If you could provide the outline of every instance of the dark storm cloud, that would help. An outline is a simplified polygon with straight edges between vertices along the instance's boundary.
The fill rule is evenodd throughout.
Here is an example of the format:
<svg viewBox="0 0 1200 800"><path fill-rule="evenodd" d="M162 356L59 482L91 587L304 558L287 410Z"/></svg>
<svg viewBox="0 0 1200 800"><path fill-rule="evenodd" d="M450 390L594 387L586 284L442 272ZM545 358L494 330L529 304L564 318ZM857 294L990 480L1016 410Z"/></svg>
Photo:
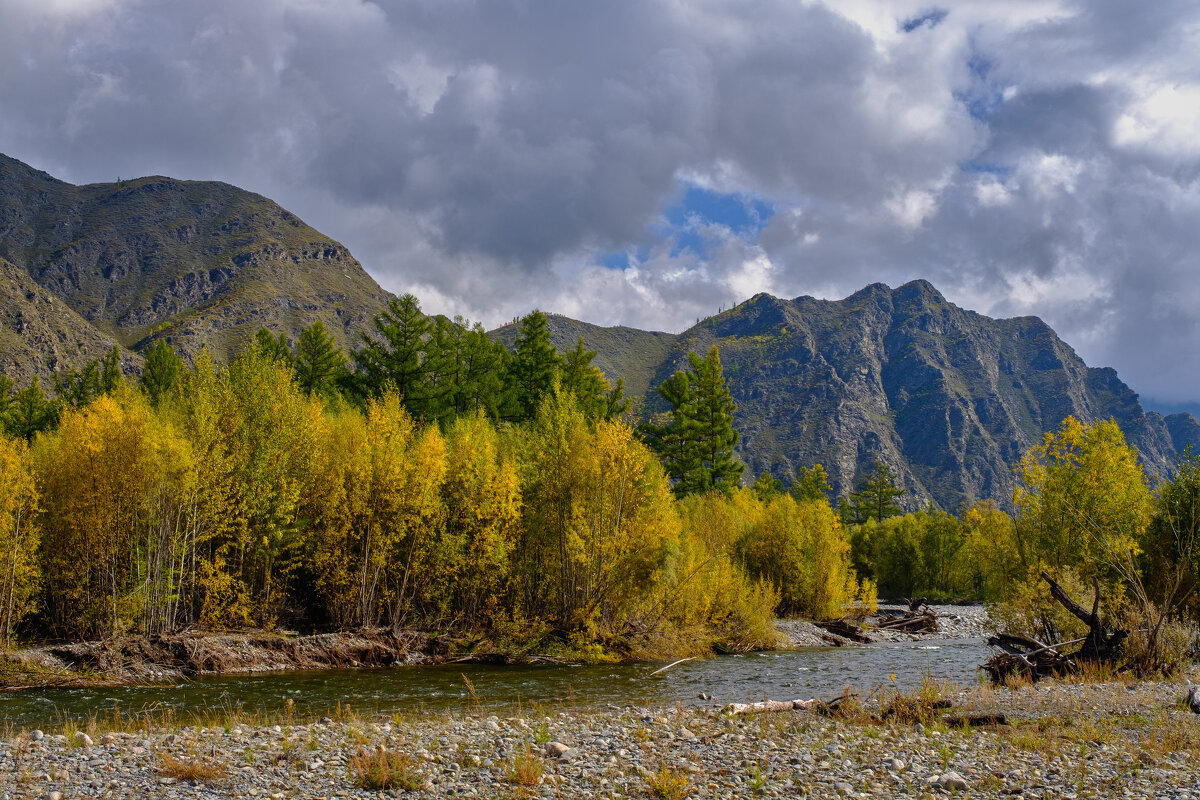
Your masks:
<svg viewBox="0 0 1200 800"><path fill-rule="evenodd" d="M430 0L426 2L238 0L0 0L0 150L77 183L152 173L225 180L267 194L347 244L387 289L418 292L427 307L499 323L536 305L597 321L674 329L759 291L846 295L868 282L928 277L954 301L994 314L1041 314L1092 363L1114 365L1140 391L1182 403L1200 398L1200 336L1195 273L1200 205L1200 18L1193 3L1012 1L1006 4L766 0L684 3ZM687 207L692 188L749 199L775 212L757 237Z"/></svg>

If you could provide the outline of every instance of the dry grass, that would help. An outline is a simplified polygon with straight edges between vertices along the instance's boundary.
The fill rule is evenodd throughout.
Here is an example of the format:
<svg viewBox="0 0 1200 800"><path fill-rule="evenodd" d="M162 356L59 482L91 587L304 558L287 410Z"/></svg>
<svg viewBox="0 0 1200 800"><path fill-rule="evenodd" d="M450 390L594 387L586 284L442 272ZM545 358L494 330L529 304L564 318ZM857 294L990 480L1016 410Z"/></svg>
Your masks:
<svg viewBox="0 0 1200 800"><path fill-rule="evenodd" d="M944 686L926 675L917 690L910 693L897 693L885 699L881 713L881 719L904 725L911 725L919 722L927 725L933 722L938 712L949 707L950 703L944 697Z"/></svg>
<svg viewBox="0 0 1200 800"><path fill-rule="evenodd" d="M165 777L193 783L213 783L228 777L227 767L221 763L189 758L176 758L164 752L161 757L160 773Z"/></svg>
<svg viewBox="0 0 1200 800"><path fill-rule="evenodd" d="M369 751L363 748L351 759L350 770L356 784L361 788L369 790L384 791L396 789L404 791L414 791L424 786L424 781L416 769L413 759L406 754L384 749Z"/></svg>
<svg viewBox="0 0 1200 800"><path fill-rule="evenodd" d="M511 783L521 786L531 787L539 783L545 770L545 762L540 758L532 753L528 745L524 752L516 756L508 765L505 771L506 779Z"/></svg>

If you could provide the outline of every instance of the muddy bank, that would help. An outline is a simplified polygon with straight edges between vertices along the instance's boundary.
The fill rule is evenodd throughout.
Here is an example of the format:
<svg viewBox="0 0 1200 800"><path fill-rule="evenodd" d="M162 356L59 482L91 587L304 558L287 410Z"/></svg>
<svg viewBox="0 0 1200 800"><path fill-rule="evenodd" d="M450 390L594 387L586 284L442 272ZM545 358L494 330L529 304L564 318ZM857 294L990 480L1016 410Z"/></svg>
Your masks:
<svg viewBox="0 0 1200 800"><path fill-rule="evenodd" d="M150 636L122 636L105 640L35 647L8 653L0 673L0 687L9 689L66 686L93 683L138 683L209 674L388 666L399 664L439 663L452 652L449 638L423 633L374 630L297 636L271 632L247 632L229 633L195 632Z"/></svg>

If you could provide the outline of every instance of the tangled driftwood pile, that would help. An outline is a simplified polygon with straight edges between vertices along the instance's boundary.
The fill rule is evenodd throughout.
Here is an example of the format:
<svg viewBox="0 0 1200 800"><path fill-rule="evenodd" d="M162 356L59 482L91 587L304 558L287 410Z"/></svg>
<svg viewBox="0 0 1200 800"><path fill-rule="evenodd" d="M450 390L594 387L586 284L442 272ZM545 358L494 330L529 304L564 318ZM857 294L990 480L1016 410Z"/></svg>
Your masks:
<svg viewBox="0 0 1200 800"><path fill-rule="evenodd" d="M1115 667L1119 659L1128 631L1118 629L1110 631L1106 630L1099 614L1100 592L1098 581L1094 581L1095 598L1090 612L1070 598L1062 588L1044 571L1041 576L1049 585L1052 597L1072 614L1088 626L1089 634L1081 639L1054 644L1045 644L1028 637L1004 633L988 638L988 644L1004 651L991 657L982 667L988 674L993 683L1000 684L1012 676L1024 678L1032 682L1048 677L1059 677L1077 672L1083 665L1101 665ZM1082 645L1074 653L1067 653L1062 649L1077 644Z"/></svg>
<svg viewBox="0 0 1200 800"><path fill-rule="evenodd" d="M907 611L902 614L893 613L880 615L876 630L894 631L906 633L936 633L938 629L938 622L935 614L929 607L925 597L908 601L909 607Z"/></svg>

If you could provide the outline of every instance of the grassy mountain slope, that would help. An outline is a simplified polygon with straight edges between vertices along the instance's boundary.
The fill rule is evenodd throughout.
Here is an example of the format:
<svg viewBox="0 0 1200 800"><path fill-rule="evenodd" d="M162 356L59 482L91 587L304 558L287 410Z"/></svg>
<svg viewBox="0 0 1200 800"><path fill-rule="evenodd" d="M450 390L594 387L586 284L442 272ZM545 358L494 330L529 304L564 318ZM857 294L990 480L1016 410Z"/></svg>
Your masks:
<svg viewBox="0 0 1200 800"><path fill-rule="evenodd" d="M656 377L657 369L668 357L678 337L668 333L647 331L623 326L601 327L556 314L547 314L547 328L556 347L561 351L572 350L582 336L587 347L597 353L592 363L614 381L618 376L624 380L627 395L639 403L658 383ZM520 324L514 321L490 332L491 337L511 348L519 334Z"/></svg>
<svg viewBox="0 0 1200 800"><path fill-rule="evenodd" d="M140 349L161 336L182 352L193 355L206 346L219 358L227 358L264 326L292 335L319 318L344 343L386 304L387 296L343 246L315 230L268 199L226 184L151 177L126 182L76 187L0 155L0 252L99 330L128 347Z"/></svg>
<svg viewBox="0 0 1200 800"><path fill-rule="evenodd" d="M39 285L23 270L0 258L0 369L20 385L26 385L35 374L47 379L56 371L99 359L110 351L115 341L99 331L43 287ZM127 352L123 361L130 367L138 358Z"/></svg>

